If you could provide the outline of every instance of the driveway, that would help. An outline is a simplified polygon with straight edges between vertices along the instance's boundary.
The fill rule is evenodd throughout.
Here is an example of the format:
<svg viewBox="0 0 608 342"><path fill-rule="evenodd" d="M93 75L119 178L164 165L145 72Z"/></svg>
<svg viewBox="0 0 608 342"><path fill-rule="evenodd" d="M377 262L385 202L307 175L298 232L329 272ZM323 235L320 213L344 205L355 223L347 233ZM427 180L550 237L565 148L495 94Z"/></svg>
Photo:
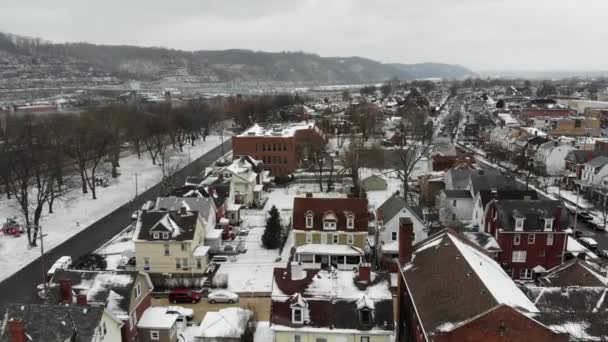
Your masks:
<svg viewBox="0 0 608 342"><path fill-rule="evenodd" d="M162 306L177 305L193 309L195 314L194 321L198 323L202 320L205 314L210 311L217 311L224 308L232 307L251 308L257 313L257 321L269 321L270 317L270 305L271 301L269 297L249 297L247 298L240 298L238 303L232 304L210 304L205 297L197 304L184 303L174 304L170 303L167 298L152 298L152 306Z"/></svg>

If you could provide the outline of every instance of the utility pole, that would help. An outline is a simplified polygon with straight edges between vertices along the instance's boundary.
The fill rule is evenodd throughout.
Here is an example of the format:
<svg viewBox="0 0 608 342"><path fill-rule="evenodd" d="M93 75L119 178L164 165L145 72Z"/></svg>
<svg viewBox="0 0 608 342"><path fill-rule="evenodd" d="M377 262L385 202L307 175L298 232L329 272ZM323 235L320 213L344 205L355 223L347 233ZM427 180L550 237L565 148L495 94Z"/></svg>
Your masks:
<svg viewBox="0 0 608 342"><path fill-rule="evenodd" d="M138 195L138 175L139 175L138 173L134 173L135 177L135 197L139 196Z"/></svg>
<svg viewBox="0 0 608 342"><path fill-rule="evenodd" d="M47 235L43 234L42 226L38 226L38 239L40 240L41 258L41 266L43 285L43 295L46 300L47 296L48 290L47 279L45 258L44 245L43 238Z"/></svg>

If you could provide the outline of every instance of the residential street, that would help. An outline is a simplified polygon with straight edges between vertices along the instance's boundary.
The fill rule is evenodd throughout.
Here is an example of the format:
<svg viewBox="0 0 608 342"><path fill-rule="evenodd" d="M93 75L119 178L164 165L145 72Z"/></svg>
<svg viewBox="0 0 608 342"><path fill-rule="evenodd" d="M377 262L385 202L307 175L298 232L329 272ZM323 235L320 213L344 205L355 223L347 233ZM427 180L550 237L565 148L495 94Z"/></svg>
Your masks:
<svg viewBox="0 0 608 342"><path fill-rule="evenodd" d="M144 192L132 201L125 204L63 243L45 255L47 265L49 265L61 256L68 255L74 259L79 256L91 252L116 235L131 223L131 214L134 210L139 209L144 202L155 199L159 194L161 186L157 185ZM40 257L15 274L0 283L0 307L12 302L25 303L36 302L37 298L35 291L35 286L41 282L42 267ZM179 171L175 175L178 183L183 183L188 176L196 175L222 156L222 147L218 146ZM224 143L223 152L227 154L231 149L231 139L227 139Z"/></svg>

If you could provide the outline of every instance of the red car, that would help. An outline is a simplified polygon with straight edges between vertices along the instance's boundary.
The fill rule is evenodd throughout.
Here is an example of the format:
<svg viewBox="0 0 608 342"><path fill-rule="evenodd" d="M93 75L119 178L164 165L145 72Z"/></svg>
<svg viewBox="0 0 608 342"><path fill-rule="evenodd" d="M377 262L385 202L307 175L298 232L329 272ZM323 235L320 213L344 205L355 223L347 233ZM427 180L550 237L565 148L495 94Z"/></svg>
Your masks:
<svg viewBox="0 0 608 342"><path fill-rule="evenodd" d="M195 293L188 289L172 289L169 295L169 301L172 303L198 303L201 299L201 294Z"/></svg>

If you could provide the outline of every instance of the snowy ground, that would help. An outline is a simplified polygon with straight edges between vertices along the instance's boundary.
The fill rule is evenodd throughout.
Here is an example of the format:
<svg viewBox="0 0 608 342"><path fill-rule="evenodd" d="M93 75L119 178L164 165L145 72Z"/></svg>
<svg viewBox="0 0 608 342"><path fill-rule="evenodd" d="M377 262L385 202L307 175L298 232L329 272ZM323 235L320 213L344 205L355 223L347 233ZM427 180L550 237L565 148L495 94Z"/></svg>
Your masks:
<svg viewBox="0 0 608 342"><path fill-rule="evenodd" d="M135 246L132 240L133 234L135 230L133 225L131 225L124 230L110 241L95 251L95 253L102 255L105 257L107 264L106 269L111 270L116 270L119 264L122 259L128 260L131 256L135 256Z"/></svg>
<svg viewBox="0 0 608 342"><path fill-rule="evenodd" d="M304 196L306 192L313 192L315 197L345 197L345 195L337 192L324 193L318 193L318 185L312 184L293 184L285 188L275 188L270 192L265 194L268 199L264 209L247 209L240 212L243 220L242 227L250 229L249 235L243 238L247 252L243 254L239 254L235 262L230 261L222 264L218 272L228 274L228 288L232 291L240 293L255 292L271 292L273 268L286 266L290 251L294 243L291 232L280 256L278 249L269 250L262 247L261 238L264 231L267 213L274 204L280 212L284 224L290 224L293 208L293 198L297 196Z"/></svg>
<svg viewBox="0 0 608 342"><path fill-rule="evenodd" d="M135 196L135 173L138 173L138 192L142 192L158 183L162 177L161 168L152 164L148 154L142 154L142 159L137 159L137 155L131 155L121 159L120 176L116 179L111 179L111 185L106 188L98 187L97 192L98 200L91 200L91 194L80 194L77 189L73 194L73 198L66 202L56 203L54 207L56 213L45 216L41 222L45 234L49 234L44 239L45 248L49 250L53 248L130 200ZM0 281L6 278L40 256L40 250L36 248L29 248L25 234L18 238L0 235ZM187 147L182 153L177 153L172 156L171 162L175 164L179 161L183 166L187 165L189 159L194 160L220 144L220 136L209 136L204 143L200 139L196 145L190 149L190 158ZM18 221L23 222L15 202L4 199L0 204L0 220L16 216Z"/></svg>

